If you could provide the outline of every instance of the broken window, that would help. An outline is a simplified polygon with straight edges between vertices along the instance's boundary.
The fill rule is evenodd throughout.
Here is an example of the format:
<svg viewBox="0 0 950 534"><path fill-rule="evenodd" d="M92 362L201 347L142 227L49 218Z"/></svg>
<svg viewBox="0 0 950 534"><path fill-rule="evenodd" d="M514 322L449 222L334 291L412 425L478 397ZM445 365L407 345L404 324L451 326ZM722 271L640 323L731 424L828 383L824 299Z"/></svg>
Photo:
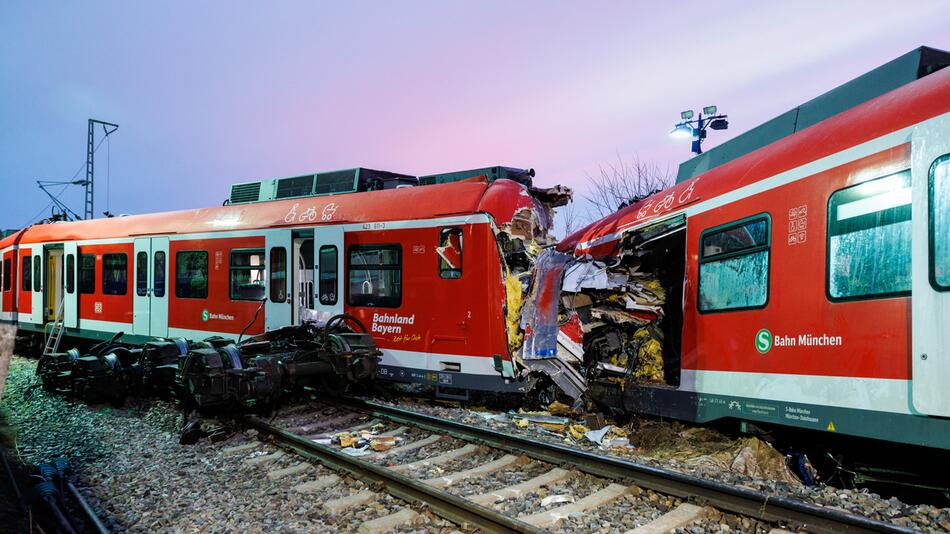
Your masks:
<svg viewBox="0 0 950 534"><path fill-rule="evenodd" d="M208 297L208 251L180 251L176 253L175 278L175 292L177 298L196 298L203 299Z"/></svg>
<svg viewBox="0 0 950 534"><path fill-rule="evenodd" d="M700 240L698 307L701 312L737 310L764 306L768 300L770 232L770 220L768 215L760 215L725 227L705 231Z"/></svg>
<svg viewBox="0 0 950 534"><path fill-rule="evenodd" d="M252 250L236 250L231 252L229 265L230 277L230 289L229 293L232 300L254 300L258 301L264 298L265 292L265 275L264 252L261 248Z"/></svg>
<svg viewBox="0 0 950 534"><path fill-rule="evenodd" d="M338 279L338 250L336 246L332 245L326 245L319 248L319 302L323 305L333 305L337 303L338 299L337 293Z"/></svg>
<svg viewBox="0 0 950 534"><path fill-rule="evenodd" d="M348 304L356 306L389 307L398 307L401 303L401 247L397 245L362 245L349 248L348 267Z"/></svg>
<svg viewBox="0 0 950 534"><path fill-rule="evenodd" d="M908 170L866 182L833 193L829 199L828 214L828 265L827 290L831 300L843 300L908 295L911 289L911 176Z"/></svg>
<svg viewBox="0 0 950 534"><path fill-rule="evenodd" d="M272 247L270 250L270 301L277 303L283 303L287 301L286 291L288 266L287 263L287 249L284 247Z"/></svg>
<svg viewBox="0 0 950 534"><path fill-rule="evenodd" d="M91 294L95 293L95 272L96 258L94 254L81 254L79 264L79 294Z"/></svg>
<svg viewBox="0 0 950 534"><path fill-rule="evenodd" d="M939 290L950 290L950 230L950 175L950 153L937 159L931 167L929 192L930 198L930 222L929 233L931 257L930 270L930 277L932 285Z"/></svg>
<svg viewBox="0 0 950 534"><path fill-rule="evenodd" d="M24 256L21 260L21 289L24 291L30 291L32 283L32 265L30 256Z"/></svg>
<svg viewBox="0 0 950 534"><path fill-rule="evenodd" d="M136 254L136 295L142 297L147 296L148 292L147 283L148 253L141 251Z"/></svg>
<svg viewBox="0 0 950 534"><path fill-rule="evenodd" d="M441 228L440 235L440 244L436 251L439 257L439 274L441 278L454 279L460 278L462 274L462 229L459 227Z"/></svg>
<svg viewBox="0 0 950 534"><path fill-rule="evenodd" d="M102 269L102 292L106 295L125 295L127 291L128 274L127 255L123 253L103 254Z"/></svg>

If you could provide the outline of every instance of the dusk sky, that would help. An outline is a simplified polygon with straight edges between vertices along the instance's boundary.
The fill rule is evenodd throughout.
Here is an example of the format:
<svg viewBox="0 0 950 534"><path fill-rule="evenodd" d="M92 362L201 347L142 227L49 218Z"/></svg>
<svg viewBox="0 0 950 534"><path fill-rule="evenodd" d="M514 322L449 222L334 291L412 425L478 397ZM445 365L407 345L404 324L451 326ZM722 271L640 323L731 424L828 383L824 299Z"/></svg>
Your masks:
<svg viewBox="0 0 950 534"><path fill-rule="evenodd" d="M7 2L0 4L0 179L5 200L0 228L18 228L49 214L48 199L35 186L36 179L69 180L85 160L86 120L92 116L121 126L97 154L97 213L107 209L107 168L110 176L108 208L120 214L220 205L231 183L362 166L418 175L499 164L536 169L538 185L568 184L583 194L588 176L621 156L654 162L673 171L689 154L688 144L667 136L681 110L714 104L730 118L730 130L710 133L709 148L922 44L950 50L950 2L712 2L700 3L622 2L372 2L175 3L105 2ZM83 192L76 186L61 198L81 214Z"/></svg>

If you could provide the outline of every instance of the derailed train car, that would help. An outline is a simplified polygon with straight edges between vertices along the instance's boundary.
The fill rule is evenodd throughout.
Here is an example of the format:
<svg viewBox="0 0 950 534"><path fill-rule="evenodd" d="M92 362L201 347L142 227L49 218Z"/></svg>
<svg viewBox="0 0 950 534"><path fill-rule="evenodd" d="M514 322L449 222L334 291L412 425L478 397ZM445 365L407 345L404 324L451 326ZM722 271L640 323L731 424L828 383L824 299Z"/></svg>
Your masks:
<svg viewBox="0 0 950 534"><path fill-rule="evenodd" d="M950 72L948 54L933 54L936 60L915 70L918 79L831 116L638 201L564 239L539 265L551 262L551 270L538 269L539 292L548 278L560 298L559 361L572 363L583 383L564 387L585 388L588 395L613 408L699 422L728 418L791 426L946 449L950 447L950 331L945 327L950 313ZM552 344L549 338L525 359L550 358ZM550 323L541 313L534 326Z"/></svg>
<svg viewBox="0 0 950 534"><path fill-rule="evenodd" d="M434 385L446 396L471 390L524 391L523 368L516 360L521 340L516 324L529 269L542 245L554 244L550 233L552 208L567 202L571 192L564 188L539 189L532 186L533 172L501 166L420 178L361 169L234 185L227 206L32 226L0 241L3 260L0 320L19 326L22 341L39 354L61 324L66 340L108 340L121 332L122 343L142 344L160 337L194 341L217 337L210 347L221 354L208 356L217 363L232 359L223 344L310 322L321 324L344 313L368 333L381 353L377 369L381 378Z"/></svg>

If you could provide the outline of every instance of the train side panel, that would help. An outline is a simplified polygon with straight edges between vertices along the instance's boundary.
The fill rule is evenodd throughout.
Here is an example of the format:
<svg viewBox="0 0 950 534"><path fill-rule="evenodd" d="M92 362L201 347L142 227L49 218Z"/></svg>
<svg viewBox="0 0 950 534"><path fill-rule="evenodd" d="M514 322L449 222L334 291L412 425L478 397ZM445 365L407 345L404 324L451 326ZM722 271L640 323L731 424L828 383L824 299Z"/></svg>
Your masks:
<svg viewBox="0 0 950 534"><path fill-rule="evenodd" d="M479 389L507 389L502 371L508 371L510 378L511 360L508 352L503 305L505 298L499 254L491 226L486 222L481 224L435 225L428 227L347 232L345 242L346 252L346 312L358 317L372 333L377 344L384 352L380 374L394 379L421 382L444 387ZM400 302L385 306L360 306L353 294L360 291L360 270L355 268L354 259L364 247L391 247L400 251L402 287ZM460 255L456 253L451 259L458 269L450 269L438 250L444 242L444 235L457 231L463 244Z"/></svg>

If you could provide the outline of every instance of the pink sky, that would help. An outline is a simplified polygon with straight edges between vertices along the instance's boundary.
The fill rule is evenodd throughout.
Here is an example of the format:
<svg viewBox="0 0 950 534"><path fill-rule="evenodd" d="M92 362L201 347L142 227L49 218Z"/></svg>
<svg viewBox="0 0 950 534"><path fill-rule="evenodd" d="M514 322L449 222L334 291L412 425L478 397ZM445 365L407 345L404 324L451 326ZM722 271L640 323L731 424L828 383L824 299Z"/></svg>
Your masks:
<svg viewBox="0 0 950 534"><path fill-rule="evenodd" d="M731 130L710 133L709 148L919 45L950 49L950 6L944 2L915 2L912 9L893 2L721 2L674 9L658 3L448 2L331 2L280 3L278 8L251 3L172 4L161 9L119 2L48 6L4 3L0 9L0 184L22 199L0 214L0 228L18 227L31 221L47 201L32 183L39 178L68 180L84 160L86 118L93 117L121 124L108 148L109 206L114 212L135 213L220 204L231 183L359 166L419 174L499 164L536 168L540 185L567 184L583 192L586 180L600 165L633 155L674 169L689 154L687 145L667 137L681 110L715 104L730 117ZM106 208L106 147L97 154L97 212ZM75 210L82 208L79 189L62 196Z"/></svg>

